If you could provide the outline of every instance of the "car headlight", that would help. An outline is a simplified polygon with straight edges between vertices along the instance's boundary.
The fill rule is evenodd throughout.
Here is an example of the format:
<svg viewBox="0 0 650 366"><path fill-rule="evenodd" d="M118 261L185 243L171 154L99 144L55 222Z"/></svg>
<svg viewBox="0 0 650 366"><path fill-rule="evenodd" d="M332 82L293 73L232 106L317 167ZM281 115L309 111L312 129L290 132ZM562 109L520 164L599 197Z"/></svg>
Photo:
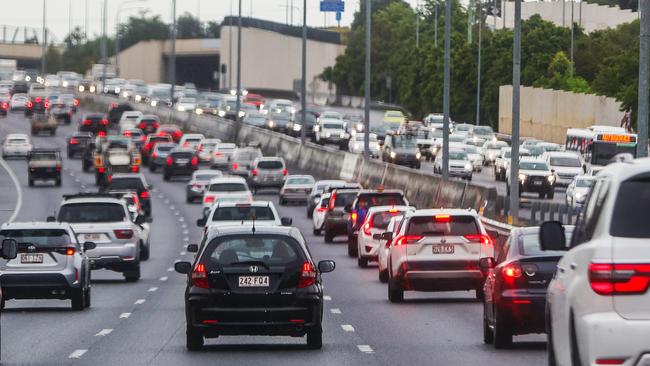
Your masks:
<svg viewBox="0 0 650 366"><path fill-rule="evenodd" d="M79 92L83 92L85 91L85 87L82 85L81 84L78 88Z"/></svg>
<svg viewBox="0 0 650 366"><path fill-rule="evenodd" d="M270 120L269 122L268 120L268 126L271 128L273 128L275 125L274 121Z"/></svg>
<svg viewBox="0 0 650 366"><path fill-rule="evenodd" d="M153 107L157 106L158 102L156 100L152 100L151 102L151 106L155 106Z"/></svg>
<svg viewBox="0 0 650 366"><path fill-rule="evenodd" d="M552 184L553 183L555 182L555 177L554 175L550 175L546 177L547 181Z"/></svg>
<svg viewBox="0 0 650 366"><path fill-rule="evenodd" d="M293 114L297 113L296 112L296 108L295 107L291 107L290 109L290 113Z"/></svg>
<svg viewBox="0 0 650 366"><path fill-rule="evenodd" d="M126 91L122 93L122 95L124 98L128 98L128 91L127 93Z"/></svg>
<svg viewBox="0 0 650 366"><path fill-rule="evenodd" d="M356 127L356 131L359 132L365 131L364 130L364 124L362 123L357 123Z"/></svg>
<svg viewBox="0 0 650 366"><path fill-rule="evenodd" d="M178 106L177 109L179 111L185 111L185 107L183 106Z"/></svg>
<svg viewBox="0 0 650 366"><path fill-rule="evenodd" d="M218 116L223 117L227 114L226 113L224 110L219 110L218 112Z"/></svg>
<svg viewBox="0 0 650 366"><path fill-rule="evenodd" d="M300 131L302 127L300 124L296 123L294 123L293 126L293 130L296 131Z"/></svg>
<svg viewBox="0 0 650 366"><path fill-rule="evenodd" d="M115 87L115 93L119 94L121 90L121 88L119 87Z"/></svg>
<svg viewBox="0 0 650 366"><path fill-rule="evenodd" d="M342 131L339 135L340 138L345 138L346 136L347 135L343 132Z"/></svg>
<svg viewBox="0 0 650 366"><path fill-rule="evenodd" d="M104 93L108 93L109 88L105 86L104 89Z"/></svg>
<svg viewBox="0 0 650 366"><path fill-rule="evenodd" d="M417 160L419 160L421 157L421 153L419 152L417 152L416 155L415 154Z"/></svg>
<svg viewBox="0 0 650 366"><path fill-rule="evenodd" d="M473 167L471 163L467 163L466 165L465 163L464 169L467 171L472 171L473 169Z"/></svg>
<svg viewBox="0 0 650 366"><path fill-rule="evenodd" d="M96 87L93 85L92 84L89 88L89 92L91 93L95 93L96 91ZM81 86L82 88L84 87L82 86Z"/></svg>
<svg viewBox="0 0 650 366"><path fill-rule="evenodd" d="M135 99L136 102L140 102L142 98L141 95L135 95L134 99Z"/></svg>
<svg viewBox="0 0 650 366"><path fill-rule="evenodd" d="M575 200L579 202L583 202L585 200L586 196L586 194L581 192L576 192L575 195Z"/></svg>
<svg viewBox="0 0 650 366"><path fill-rule="evenodd" d="M67 81L63 81L62 86L64 87L68 87L69 83Z"/></svg>
<svg viewBox="0 0 650 366"><path fill-rule="evenodd" d="M524 181L528 178L527 177L525 174L519 174L519 180L523 182Z"/></svg>
<svg viewBox="0 0 650 366"><path fill-rule="evenodd" d="M396 157L396 153L392 151L390 153L390 158L394 159Z"/></svg>
<svg viewBox="0 0 650 366"><path fill-rule="evenodd" d="M199 115L203 114L203 110L200 108L196 108L195 112L198 116Z"/></svg>
<svg viewBox="0 0 650 366"><path fill-rule="evenodd" d="M29 82L30 80L31 82L31 77L29 76L25 76L25 81Z"/></svg>
<svg viewBox="0 0 650 366"><path fill-rule="evenodd" d="M241 111L241 109L238 114L239 117L241 118L245 116L246 112L245 111Z"/></svg>
<svg viewBox="0 0 650 366"><path fill-rule="evenodd" d="M327 132L324 134L326 138L328 138L332 135L328 132Z"/></svg>

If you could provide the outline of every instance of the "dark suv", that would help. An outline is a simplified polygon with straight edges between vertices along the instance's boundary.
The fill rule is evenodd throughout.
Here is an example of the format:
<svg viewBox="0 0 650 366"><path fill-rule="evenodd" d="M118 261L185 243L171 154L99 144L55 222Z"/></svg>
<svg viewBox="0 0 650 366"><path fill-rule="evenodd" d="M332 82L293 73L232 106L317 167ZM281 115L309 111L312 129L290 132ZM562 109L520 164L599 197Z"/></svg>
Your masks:
<svg viewBox="0 0 650 366"><path fill-rule="evenodd" d="M146 135L153 133L158 129L160 125L160 121L157 115L143 115L137 127Z"/></svg>
<svg viewBox="0 0 650 366"><path fill-rule="evenodd" d="M345 210L345 208L351 205L355 200L360 190L356 189L336 189L332 191L330 198L328 210L326 212L323 226L324 230L324 239L326 243L332 243L335 236L347 235L348 231L347 227L349 214Z"/></svg>
<svg viewBox="0 0 650 366"><path fill-rule="evenodd" d="M96 135L102 132L106 133L109 125L109 121L105 114L97 113L89 113L84 116L78 128L80 132L89 132Z"/></svg>
<svg viewBox="0 0 650 366"><path fill-rule="evenodd" d="M150 190L153 187L147 183L143 175L139 173L125 173L123 174L116 174L111 177L109 183L105 188L106 191L127 190L137 192L139 197L141 206L147 217L151 217L152 211L151 205Z"/></svg>
<svg viewBox="0 0 650 366"><path fill-rule="evenodd" d="M198 157L193 149L176 148L171 150L167 156L163 172L163 180L168 181L174 176L191 176L194 171L198 169L199 163Z"/></svg>
<svg viewBox="0 0 650 366"><path fill-rule="evenodd" d="M198 252L194 262L175 262L175 271L187 275L187 285L185 293L186 337L187 350L201 350L205 338L214 338L226 335L257 335L302 337L306 335L308 348L321 349L322 343L323 289L320 274L333 271L336 264L330 260L315 263L299 230L291 227L273 226L228 226L209 229L200 248L196 245L188 245L188 251Z"/></svg>
<svg viewBox="0 0 650 366"><path fill-rule="evenodd" d="M30 96L25 108L24 112L25 116L30 116L35 113L45 113L48 107L48 103L45 96L38 95Z"/></svg>
<svg viewBox="0 0 650 366"><path fill-rule="evenodd" d="M67 155L69 159L77 155L83 154L86 147L93 139L92 133L82 132L74 132L67 140Z"/></svg>

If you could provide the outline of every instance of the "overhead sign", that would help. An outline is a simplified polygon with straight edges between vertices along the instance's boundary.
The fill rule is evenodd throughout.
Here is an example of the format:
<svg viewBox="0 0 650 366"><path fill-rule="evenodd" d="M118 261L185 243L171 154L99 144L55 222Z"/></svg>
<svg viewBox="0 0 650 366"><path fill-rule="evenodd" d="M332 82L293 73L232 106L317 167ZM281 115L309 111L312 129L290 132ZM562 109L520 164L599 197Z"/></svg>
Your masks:
<svg viewBox="0 0 650 366"><path fill-rule="evenodd" d="M345 5L344 1L340 0L321 0L320 5L320 11L323 12L334 12L339 13L344 12Z"/></svg>

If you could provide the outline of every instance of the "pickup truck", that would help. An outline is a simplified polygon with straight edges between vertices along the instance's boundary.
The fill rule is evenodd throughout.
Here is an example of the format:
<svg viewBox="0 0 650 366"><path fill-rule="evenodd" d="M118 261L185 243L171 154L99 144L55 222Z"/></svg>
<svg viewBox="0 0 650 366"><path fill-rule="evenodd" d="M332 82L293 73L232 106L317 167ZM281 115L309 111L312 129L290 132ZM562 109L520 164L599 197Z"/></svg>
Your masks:
<svg viewBox="0 0 650 366"><path fill-rule="evenodd" d="M42 131L48 131L51 136L56 135L56 131L58 126L58 122L56 118L52 115L42 114L34 114L31 119L31 135L38 135Z"/></svg>
<svg viewBox="0 0 650 366"><path fill-rule="evenodd" d="M58 149L33 149L28 159L28 183L30 187L34 186L34 182L37 180L54 180L56 185L57 186L61 186L61 177L62 163L61 154Z"/></svg>

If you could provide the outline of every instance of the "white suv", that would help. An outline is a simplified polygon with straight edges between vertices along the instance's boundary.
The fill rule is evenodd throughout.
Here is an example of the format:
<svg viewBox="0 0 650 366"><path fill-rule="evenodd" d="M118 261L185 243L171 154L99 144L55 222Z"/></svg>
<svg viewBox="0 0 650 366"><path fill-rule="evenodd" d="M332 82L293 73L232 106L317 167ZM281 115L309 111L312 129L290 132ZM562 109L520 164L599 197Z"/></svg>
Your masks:
<svg viewBox="0 0 650 366"><path fill-rule="evenodd" d="M558 263L556 275L549 285L547 297L547 320L549 365L629 365L643 366L650 365L650 276L650 226L648 222L650 202L650 159L640 159L609 165L596 176L594 185L576 225L568 251ZM565 241L562 226L557 222L546 222L541 226L540 237L543 250L565 249Z"/></svg>
<svg viewBox="0 0 650 366"><path fill-rule="evenodd" d="M249 189L246 181L244 178L236 176L225 176L211 179L205 190L202 201L203 203L203 217L207 217L210 212L211 208L215 203L224 202L249 203L253 202L253 196Z"/></svg>
<svg viewBox="0 0 650 366"><path fill-rule="evenodd" d="M378 259L381 235L386 229L392 217L402 215L407 211L415 210L415 208L410 206L377 206L369 208L364 221L358 233L357 240L358 249L357 253L358 259L358 266L362 268L368 267L368 261L374 261Z"/></svg>
<svg viewBox="0 0 650 366"><path fill-rule="evenodd" d="M457 209L426 209L405 213L395 238L383 237L392 241L388 258L388 297L391 302L403 302L404 290L425 291L447 291L476 290L477 298L482 299L485 276L479 267L480 258L494 257L494 250L492 240L480 221L477 213L473 210Z"/></svg>

